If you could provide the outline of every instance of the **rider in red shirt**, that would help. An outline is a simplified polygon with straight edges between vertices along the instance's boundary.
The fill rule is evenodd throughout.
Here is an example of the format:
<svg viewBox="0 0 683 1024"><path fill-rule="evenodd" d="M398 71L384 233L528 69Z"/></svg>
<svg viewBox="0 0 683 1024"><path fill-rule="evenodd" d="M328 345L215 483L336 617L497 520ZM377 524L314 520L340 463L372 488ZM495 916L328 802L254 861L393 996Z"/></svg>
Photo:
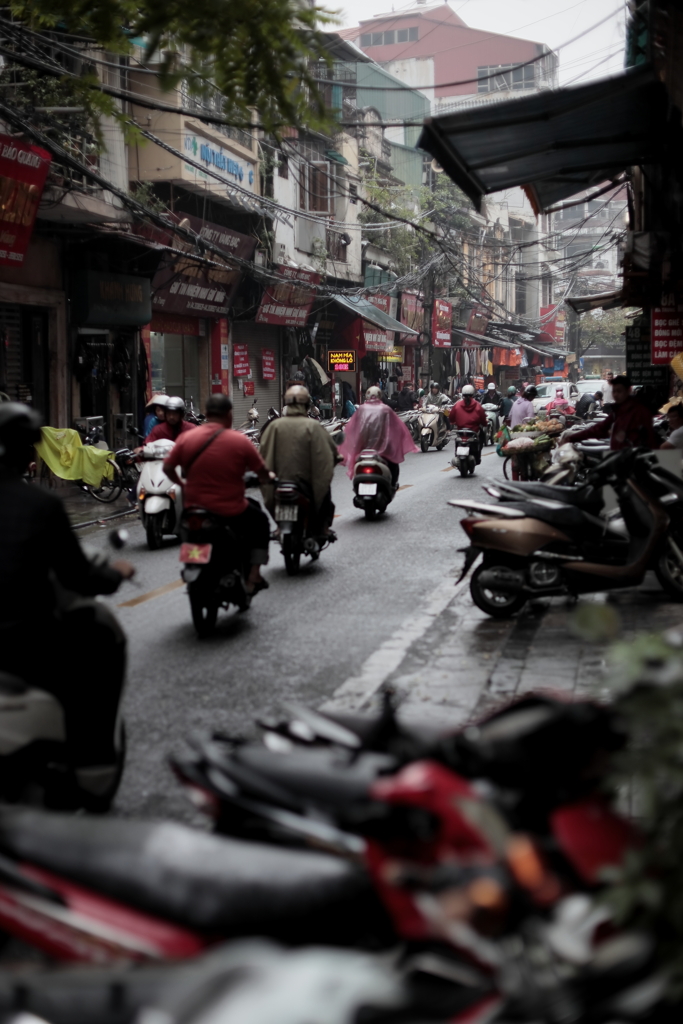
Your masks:
<svg viewBox="0 0 683 1024"><path fill-rule="evenodd" d="M449 417L450 423L460 429L468 429L478 432L478 444L476 456L477 463L479 463L484 439L483 430L487 422L487 416L482 406L475 398L475 388L471 385L465 385L462 390L462 399L455 403L451 410Z"/></svg>
<svg viewBox="0 0 683 1024"><path fill-rule="evenodd" d="M263 460L249 440L242 434L232 429L232 403L226 395L216 394L209 397L206 406L206 422L190 433L182 434L162 466L170 481L183 486L183 507L200 507L225 518L226 524L241 538L249 552L250 570L246 587L249 594L269 586L260 573L261 565L267 564L270 530L268 519L257 502L246 498L244 476L247 471L257 472L260 483L271 483L276 475L268 471ZM185 483L178 476L177 469L184 470Z"/></svg>

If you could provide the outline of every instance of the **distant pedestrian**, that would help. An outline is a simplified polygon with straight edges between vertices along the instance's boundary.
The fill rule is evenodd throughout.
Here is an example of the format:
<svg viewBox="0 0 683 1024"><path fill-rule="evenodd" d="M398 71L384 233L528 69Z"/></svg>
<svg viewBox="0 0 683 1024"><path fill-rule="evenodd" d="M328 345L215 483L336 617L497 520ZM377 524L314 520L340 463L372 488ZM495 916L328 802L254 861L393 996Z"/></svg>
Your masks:
<svg viewBox="0 0 683 1024"><path fill-rule="evenodd" d="M535 386L528 386L523 395L519 395L514 402L510 414L510 426L513 427L521 425L525 419L535 415L533 400L538 395Z"/></svg>

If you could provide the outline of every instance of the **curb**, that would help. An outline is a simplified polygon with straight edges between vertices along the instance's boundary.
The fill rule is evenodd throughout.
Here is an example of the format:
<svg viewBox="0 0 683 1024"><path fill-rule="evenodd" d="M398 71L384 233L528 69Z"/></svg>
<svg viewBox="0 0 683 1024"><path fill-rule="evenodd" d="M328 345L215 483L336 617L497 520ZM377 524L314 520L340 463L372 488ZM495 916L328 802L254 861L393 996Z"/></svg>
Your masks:
<svg viewBox="0 0 683 1024"><path fill-rule="evenodd" d="M72 528L75 530L81 529L90 526L99 525L111 520L130 515L137 514L137 508L135 509L129 509L104 517L77 524L72 524Z"/></svg>
<svg viewBox="0 0 683 1024"><path fill-rule="evenodd" d="M367 707L386 681L400 666L412 645L424 635L449 604L469 585L467 578L455 584L451 576L440 584L430 595L426 607L417 618L411 616L363 663L359 674L347 679L319 709L323 711L362 710Z"/></svg>

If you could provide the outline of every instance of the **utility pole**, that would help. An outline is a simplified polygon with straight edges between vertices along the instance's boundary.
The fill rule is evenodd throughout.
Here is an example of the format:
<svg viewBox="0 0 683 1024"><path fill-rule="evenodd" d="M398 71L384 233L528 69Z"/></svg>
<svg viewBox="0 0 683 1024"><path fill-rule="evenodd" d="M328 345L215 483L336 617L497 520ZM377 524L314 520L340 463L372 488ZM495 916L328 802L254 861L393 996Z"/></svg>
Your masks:
<svg viewBox="0 0 683 1024"><path fill-rule="evenodd" d="M428 390L432 379L433 345L432 331L434 296L434 290L435 284L434 280L435 274L433 267L428 273L426 281L424 304L424 312L423 333L427 336L428 342L428 377L425 391Z"/></svg>

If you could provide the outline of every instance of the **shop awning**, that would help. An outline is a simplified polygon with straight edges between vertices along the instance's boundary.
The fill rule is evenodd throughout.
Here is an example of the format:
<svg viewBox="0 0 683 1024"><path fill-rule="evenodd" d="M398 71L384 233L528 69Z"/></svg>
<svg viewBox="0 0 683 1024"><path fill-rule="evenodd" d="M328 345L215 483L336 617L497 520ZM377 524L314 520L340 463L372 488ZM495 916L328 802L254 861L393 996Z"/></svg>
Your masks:
<svg viewBox="0 0 683 1024"><path fill-rule="evenodd" d="M667 95L665 86L656 79L651 69L641 67L586 85L541 92L528 97L478 107L426 120L417 146L430 153L480 210L482 195L517 186L524 186L537 213L583 190L612 179L630 166L660 161L667 141Z"/></svg>
<svg viewBox="0 0 683 1024"><path fill-rule="evenodd" d="M333 300L344 309L351 312L378 327L388 331L399 332L406 335L419 336L419 332L396 320L378 308L367 299L353 296L332 295Z"/></svg>
<svg viewBox="0 0 683 1024"><path fill-rule="evenodd" d="M592 295L569 297L564 300L579 314L589 311L599 309L607 310L622 307L624 303L622 289L604 293L597 293Z"/></svg>
<svg viewBox="0 0 683 1024"><path fill-rule="evenodd" d="M504 340L496 336L475 334L459 328L452 328L454 333L478 342L482 348L501 348L516 349L523 348L547 357L564 356L568 355L566 351L550 345L542 347L532 345L524 340L512 341Z"/></svg>

